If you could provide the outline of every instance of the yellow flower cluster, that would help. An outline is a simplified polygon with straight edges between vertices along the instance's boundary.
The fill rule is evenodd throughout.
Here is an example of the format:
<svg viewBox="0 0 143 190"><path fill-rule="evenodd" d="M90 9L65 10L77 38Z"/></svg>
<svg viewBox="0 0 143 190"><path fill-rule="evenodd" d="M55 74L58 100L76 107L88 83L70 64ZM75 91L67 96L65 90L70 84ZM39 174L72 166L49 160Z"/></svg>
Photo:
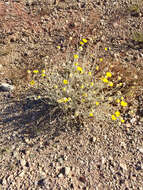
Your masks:
<svg viewBox="0 0 143 190"><path fill-rule="evenodd" d="M112 77L112 76L111 72L107 72L105 77L102 77L101 79L103 82L109 84L107 85L112 87L114 85L113 82L109 81L108 78Z"/></svg>
<svg viewBox="0 0 143 190"><path fill-rule="evenodd" d="M65 98L58 99L57 102L60 103L65 103L71 101L71 98L69 96L68 98L64 97Z"/></svg>
<svg viewBox="0 0 143 190"><path fill-rule="evenodd" d="M117 103L121 103L119 104L123 107L127 107L128 106L127 102L125 102L123 97L121 97L121 101L119 98L117 99L116 100Z"/></svg>
<svg viewBox="0 0 143 190"><path fill-rule="evenodd" d="M80 44L83 45L85 44L83 43L87 43L87 39L83 38L81 42L80 40Z"/></svg>
<svg viewBox="0 0 143 190"><path fill-rule="evenodd" d="M43 69L41 72L41 76L44 77L47 75L45 73L47 72ZM34 75L35 74L39 73L39 70L35 70L37 69L33 70Z"/></svg>
<svg viewBox="0 0 143 190"><path fill-rule="evenodd" d="M122 100L121 102L121 106L126 107L128 105L127 102L126 102Z"/></svg>
<svg viewBox="0 0 143 190"><path fill-rule="evenodd" d="M121 116L120 118L120 113L121 112L117 111L114 113L115 114L111 116L112 120L114 121L118 119L120 119L120 120L123 124L125 121Z"/></svg>

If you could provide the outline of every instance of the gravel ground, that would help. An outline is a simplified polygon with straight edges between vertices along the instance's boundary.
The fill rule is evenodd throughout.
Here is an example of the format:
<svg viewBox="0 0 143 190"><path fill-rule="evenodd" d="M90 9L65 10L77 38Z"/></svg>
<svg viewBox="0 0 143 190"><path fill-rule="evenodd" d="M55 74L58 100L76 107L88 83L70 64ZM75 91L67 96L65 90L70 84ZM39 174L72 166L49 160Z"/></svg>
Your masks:
<svg viewBox="0 0 143 190"><path fill-rule="evenodd" d="M62 67L62 63L65 59L68 53L72 52L76 48L80 38L87 36L88 39L92 38L92 45L87 48L84 53L94 54L94 60L102 57L109 63L122 67L124 73L128 70L132 71L130 78L137 74L141 85L143 80L143 43L133 39L132 34L136 31L143 32L143 16L142 1L134 1L134 3L140 3L139 9L136 10L129 8L132 1L116 1L112 0L108 1L93 0L89 1L38 1L31 0L29 1L0 1L0 8L0 83L7 83L14 86L14 90L8 92L0 91L0 180L0 189L5 190L38 190L42 189L53 190L126 190L143 190L143 184L143 104L142 88L136 97L136 113L132 116L126 114L125 117L126 122L121 125L113 125L111 121L100 120L90 123L69 128L59 122L61 116L58 112L55 118L49 115L50 110L55 110L52 106L45 105L41 100L35 100L28 97L34 94L40 93L31 89L27 93L27 84L31 80L31 76L27 74L26 70L33 68L43 68L41 62L48 55L48 60L50 64L55 63ZM57 51L57 45L61 45L61 50ZM110 48L108 52L103 51L105 47ZM5 11L7 7L7 14Z"/></svg>

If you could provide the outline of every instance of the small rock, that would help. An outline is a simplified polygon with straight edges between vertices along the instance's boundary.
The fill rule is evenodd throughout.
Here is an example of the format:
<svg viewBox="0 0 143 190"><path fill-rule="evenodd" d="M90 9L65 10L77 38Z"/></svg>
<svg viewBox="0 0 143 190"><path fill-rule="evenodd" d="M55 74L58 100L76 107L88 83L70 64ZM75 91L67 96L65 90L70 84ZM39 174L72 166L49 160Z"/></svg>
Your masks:
<svg viewBox="0 0 143 190"><path fill-rule="evenodd" d="M0 63L0 69L4 68L3 67L2 63L1 65Z"/></svg>
<svg viewBox="0 0 143 190"><path fill-rule="evenodd" d="M94 135L93 140L93 142L96 142L97 139Z"/></svg>
<svg viewBox="0 0 143 190"><path fill-rule="evenodd" d="M122 148L126 148L126 146L125 142L121 142L121 146Z"/></svg>
<svg viewBox="0 0 143 190"><path fill-rule="evenodd" d="M142 154L143 152L143 147L139 147L138 149Z"/></svg>
<svg viewBox="0 0 143 190"><path fill-rule="evenodd" d="M18 175L21 177L23 177L25 175L25 171L24 170Z"/></svg>
<svg viewBox="0 0 143 190"><path fill-rule="evenodd" d="M103 157L102 156L101 161L102 165L104 165L104 164L106 161L107 160Z"/></svg>
<svg viewBox="0 0 143 190"><path fill-rule="evenodd" d="M57 176L60 178L64 177L62 173L61 173Z"/></svg>
<svg viewBox="0 0 143 190"><path fill-rule="evenodd" d="M65 167L65 175L68 175L69 174L71 169L69 168L71 167Z"/></svg>
<svg viewBox="0 0 143 190"><path fill-rule="evenodd" d="M16 158L19 156L17 151L13 151L15 152L12 152L12 156Z"/></svg>
<svg viewBox="0 0 143 190"><path fill-rule="evenodd" d="M80 182L85 183L86 183L86 179L85 176L80 176L79 179Z"/></svg>
<svg viewBox="0 0 143 190"><path fill-rule="evenodd" d="M45 184L44 179L40 179L37 184L40 186L44 186Z"/></svg>
<svg viewBox="0 0 143 190"><path fill-rule="evenodd" d="M64 161L62 157L60 158L58 158L58 162L62 164Z"/></svg>
<svg viewBox="0 0 143 190"><path fill-rule="evenodd" d="M14 86L7 83L1 83L0 86L0 91L7 91L5 92L9 91L12 91L14 88Z"/></svg>
<svg viewBox="0 0 143 190"><path fill-rule="evenodd" d="M123 170L127 171L127 167L125 163L124 162L120 162L120 166Z"/></svg>
<svg viewBox="0 0 143 190"><path fill-rule="evenodd" d="M133 124L134 124L136 120L136 118L133 118L129 121Z"/></svg>
<svg viewBox="0 0 143 190"><path fill-rule="evenodd" d="M21 160L20 161L22 166L24 167L26 165L26 161L23 159Z"/></svg>
<svg viewBox="0 0 143 190"><path fill-rule="evenodd" d="M7 180L4 178L2 182L3 185L6 185L7 184Z"/></svg>

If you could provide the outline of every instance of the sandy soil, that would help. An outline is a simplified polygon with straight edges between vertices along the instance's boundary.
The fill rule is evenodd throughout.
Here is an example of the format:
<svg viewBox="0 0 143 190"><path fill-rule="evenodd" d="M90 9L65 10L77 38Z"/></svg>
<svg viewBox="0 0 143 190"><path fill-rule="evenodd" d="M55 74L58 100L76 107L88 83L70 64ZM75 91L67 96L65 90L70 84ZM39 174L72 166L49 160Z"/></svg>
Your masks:
<svg viewBox="0 0 143 190"><path fill-rule="evenodd" d="M38 190L42 189L53 190L118 190L143 190L143 106L142 89L137 88L142 85L143 73L143 40L136 40L133 36L134 31L143 32L143 16L142 1L134 1L134 6L131 3L132 1L97 0L81 1L57 0L53 1L39 1L31 0L27 1L1 0L0 7L0 83L8 83L14 86L14 90L9 92L0 91L0 189L5 190ZM132 117L128 112L125 115L126 122L121 125L114 125L113 122L100 119L90 123L76 124L69 126L61 122L62 117L60 112L54 111L54 106L45 104L40 100L34 100L34 96L39 94L40 92L29 87L28 84L32 76L26 73L28 69L42 69L45 57L49 64L58 64L62 69L62 64L70 54L76 50L79 40L84 37L88 39L92 39L85 49L83 53L89 55L94 53L94 61L102 57L107 64L113 64L116 71L120 68L123 73L130 71L130 75L125 76L130 82L136 74L138 77L134 99L130 101L135 103L136 107L135 113ZM137 2L140 8L134 8ZM110 51L105 51L106 46ZM53 115L49 114L52 109ZM57 49L59 45L61 49Z"/></svg>

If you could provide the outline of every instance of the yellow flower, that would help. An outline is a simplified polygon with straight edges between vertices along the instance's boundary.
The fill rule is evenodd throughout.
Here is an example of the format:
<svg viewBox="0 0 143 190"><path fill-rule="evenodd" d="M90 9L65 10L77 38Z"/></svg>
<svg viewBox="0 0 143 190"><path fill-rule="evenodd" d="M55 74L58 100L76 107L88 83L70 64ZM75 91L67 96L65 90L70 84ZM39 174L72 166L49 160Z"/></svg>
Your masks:
<svg viewBox="0 0 143 190"><path fill-rule="evenodd" d="M82 41L85 43L87 43L87 40L83 38Z"/></svg>
<svg viewBox="0 0 143 190"><path fill-rule="evenodd" d="M119 86L122 86L123 84L124 83L119 83Z"/></svg>
<svg viewBox="0 0 143 190"><path fill-rule="evenodd" d="M30 70L26 70L28 71L26 72L30 74L32 72Z"/></svg>
<svg viewBox="0 0 143 190"><path fill-rule="evenodd" d="M88 72L88 75L91 76L93 74L90 72Z"/></svg>
<svg viewBox="0 0 143 190"><path fill-rule="evenodd" d="M112 120L116 120L117 118L116 119L115 115L110 116L112 117Z"/></svg>
<svg viewBox="0 0 143 190"><path fill-rule="evenodd" d="M65 103L68 102L68 98L64 97L64 101Z"/></svg>
<svg viewBox="0 0 143 190"><path fill-rule="evenodd" d="M43 69L42 72L43 73L45 74L46 71Z"/></svg>
<svg viewBox="0 0 143 190"><path fill-rule="evenodd" d="M109 82L108 85L112 87L113 86L113 82Z"/></svg>
<svg viewBox="0 0 143 190"><path fill-rule="evenodd" d="M85 45L84 44L81 40L80 43L81 45Z"/></svg>
<svg viewBox="0 0 143 190"><path fill-rule="evenodd" d="M43 77L47 76L43 73L40 75Z"/></svg>
<svg viewBox="0 0 143 190"><path fill-rule="evenodd" d="M85 102L85 98L84 100L82 97L81 102Z"/></svg>
<svg viewBox="0 0 143 190"><path fill-rule="evenodd" d="M120 112L118 111L115 112L116 117L119 117L120 116Z"/></svg>
<svg viewBox="0 0 143 190"><path fill-rule="evenodd" d="M83 96L87 97L87 93L83 93Z"/></svg>
<svg viewBox="0 0 143 190"><path fill-rule="evenodd" d="M40 99L41 98L40 94L38 97L37 95L37 99Z"/></svg>
<svg viewBox="0 0 143 190"><path fill-rule="evenodd" d="M103 60L103 58L98 59L100 60L101 63Z"/></svg>
<svg viewBox="0 0 143 190"><path fill-rule="evenodd" d="M90 117L93 117L93 113L91 111L89 114Z"/></svg>
<svg viewBox="0 0 143 190"><path fill-rule="evenodd" d="M74 59L78 59L79 57L76 53L74 56Z"/></svg>
<svg viewBox="0 0 143 190"><path fill-rule="evenodd" d="M66 88L61 89L64 91L66 91Z"/></svg>
<svg viewBox="0 0 143 190"><path fill-rule="evenodd" d="M92 81L90 84L91 88L94 84Z"/></svg>
<svg viewBox="0 0 143 190"><path fill-rule="evenodd" d="M78 71L83 72L83 69L82 68L78 66L77 69Z"/></svg>
<svg viewBox="0 0 143 190"><path fill-rule="evenodd" d="M117 99L116 102L119 103L120 103L120 99Z"/></svg>
<svg viewBox="0 0 143 190"><path fill-rule="evenodd" d="M62 47L58 46L56 47L59 49Z"/></svg>
<svg viewBox="0 0 143 190"><path fill-rule="evenodd" d="M67 80L63 80L63 82L65 85L69 83L68 82Z"/></svg>
<svg viewBox="0 0 143 190"><path fill-rule="evenodd" d="M112 76L111 72L107 72L106 75L107 77L111 77Z"/></svg>
<svg viewBox="0 0 143 190"><path fill-rule="evenodd" d="M106 51L109 49L105 48L105 52Z"/></svg>
<svg viewBox="0 0 143 190"><path fill-rule="evenodd" d="M54 86L57 90L58 86L57 85Z"/></svg>
<svg viewBox="0 0 143 190"><path fill-rule="evenodd" d="M127 105L127 103L122 100L121 102L121 106L126 107Z"/></svg>
<svg viewBox="0 0 143 190"><path fill-rule="evenodd" d="M82 52L83 48L81 45L79 48Z"/></svg>
<svg viewBox="0 0 143 190"><path fill-rule="evenodd" d="M38 73L40 71L36 70L33 70L33 73Z"/></svg>
<svg viewBox="0 0 143 190"><path fill-rule="evenodd" d="M84 87L83 83L81 86L81 89L85 88Z"/></svg>
<svg viewBox="0 0 143 190"><path fill-rule="evenodd" d="M99 104L99 102L96 102L97 107Z"/></svg>
<svg viewBox="0 0 143 190"><path fill-rule="evenodd" d="M69 97L67 98L68 102L71 101L71 98Z"/></svg>
<svg viewBox="0 0 143 190"><path fill-rule="evenodd" d="M121 118L120 119L120 120L123 124L125 121L125 120Z"/></svg>
<svg viewBox="0 0 143 190"><path fill-rule="evenodd" d="M125 97L121 97L121 100L125 99L123 98Z"/></svg>
<svg viewBox="0 0 143 190"><path fill-rule="evenodd" d="M35 83L35 81L33 79L30 83L30 85L34 85Z"/></svg>
<svg viewBox="0 0 143 190"><path fill-rule="evenodd" d="M73 64L76 66L78 66L78 63L76 62Z"/></svg>
<svg viewBox="0 0 143 190"><path fill-rule="evenodd" d="M96 70L98 71L99 70L99 66L96 66Z"/></svg>
<svg viewBox="0 0 143 190"><path fill-rule="evenodd" d="M106 78L102 78L102 81L106 83L108 83L108 79Z"/></svg>

